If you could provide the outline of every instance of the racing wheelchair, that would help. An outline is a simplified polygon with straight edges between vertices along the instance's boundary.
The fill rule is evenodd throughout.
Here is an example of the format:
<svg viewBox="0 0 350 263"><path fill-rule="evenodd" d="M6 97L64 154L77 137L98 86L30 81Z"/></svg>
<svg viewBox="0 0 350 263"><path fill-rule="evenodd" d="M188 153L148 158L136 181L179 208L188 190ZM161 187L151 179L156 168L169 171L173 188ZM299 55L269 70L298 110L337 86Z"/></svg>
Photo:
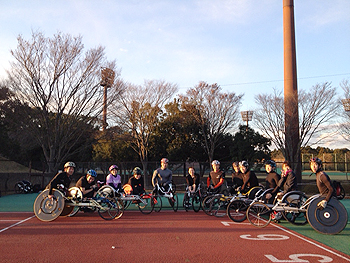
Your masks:
<svg viewBox="0 0 350 263"><path fill-rule="evenodd" d="M110 220L120 218L124 211L123 203L118 198L105 195L104 191L98 190L95 197L91 198L84 198L80 188L76 187L72 187L67 190L61 187L56 187L59 189L53 189L53 194L55 196L51 199L48 197L49 193L49 189L42 191L37 197L34 202L33 209L37 218L42 221L52 221L56 219L60 216L73 216L82 208L89 208L93 210L97 210L100 217L106 220Z"/></svg>
<svg viewBox="0 0 350 263"><path fill-rule="evenodd" d="M169 203L171 207L174 211L175 213L178 209L178 197L175 191L176 187L175 185L171 184L168 185L168 189L166 190L158 184L156 184L152 192L152 196L156 203L156 206L153 211L160 212L162 208L162 197L163 197L167 198Z"/></svg>
<svg viewBox="0 0 350 263"><path fill-rule="evenodd" d="M279 200L273 205L264 203L263 201L256 201L250 204L246 212L247 220L253 225L259 227L265 227L270 223L272 219L271 215L273 211L280 212L287 221L297 225L302 225L308 222L315 231L325 234L336 234L342 231L346 227L348 219L348 214L343 204L334 197L332 197L325 208L319 208L318 203L325 198L320 195L321 194L313 195L307 199L304 193L297 191L293 191L284 195L281 200Z"/></svg>
<svg viewBox="0 0 350 263"><path fill-rule="evenodd" d="M187 213L192 206L192 208L195 212L199 212L199 211L201 208L202 197L201 192L201 184L199 184L199 185L195 191L196 192L192 193L189 191L189 187L187 186L184 194L183 203L183 207Z"/></svg>

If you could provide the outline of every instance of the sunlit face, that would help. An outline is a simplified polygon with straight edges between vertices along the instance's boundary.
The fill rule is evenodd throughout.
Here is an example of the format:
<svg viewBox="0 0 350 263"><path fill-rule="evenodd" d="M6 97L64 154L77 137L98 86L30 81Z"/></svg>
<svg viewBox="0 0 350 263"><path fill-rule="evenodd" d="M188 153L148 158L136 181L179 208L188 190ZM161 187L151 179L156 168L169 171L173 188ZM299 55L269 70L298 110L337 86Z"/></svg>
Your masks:
<svg viewBox="0 0 350 263"><path fill-rule="evenodd" d="M111 172L111 174L115 176L116 174L117 176L117 169L113 169L109 172Z"/></svg>
<svg viewBox="0 0 350 263"><path fill-rule="evenodd" d="M138 179L136 180L140 179L141 175L142 174L136 174L138 173L134 174L134 178Z"/></svg>
<svg viewBox="0 0 350 263"><path fill-rule="evenodd" d="M189 168L189 170L188 171L192 178L193 177L194 177L195 170L193 169L195 168Z"/></svg>
<svg viewBox="0 0 350 263"><path fill-rule="evenodd" d="M245 173L247 171L247 167L246 166L240 165L239 167L242 173Z"/></svg>
<svg viewBox="0 0 350 263"><path fill-rule="evenodd" d="M312 172L316 173L318 171L318 167L319 167L317 163L316 162L312 162L310 163L310 167L312 171Z"/></svg>
<svg viewBox="0 0 350 263"><path fill-rule="evenodd" d="M268 165L265 165L266 172L269 173L273 170L273 167L271 165L267 164Z"/></svg>
<svg viewBox="0 0 350 263"><path fill-rule="evenodd" d="M89 184L95 181L95 177L91 176L92 175L87 175L87 180Z"/></svg>
<svg viewBox="0 0 350 263"><path fill-rule="evenodd" d="M282 165L282 169L285 173L290 167L288 165L284 164Z"/></svg>
<svg viewBox="0 0 350 263"><path fill-rule="evenodd" d="M68 175L71 176L74 172L74 167L67 167L65 170Z"/></svg>
<svg viewBox="0 0 350 263"><path fill-rule="evenodd" d="M220 164L212 164L213 169L215 172L219 170L220 168Z"/></svg>
<svg viewBox="0 0 350 263"><path fill-rule="evenodd" d="M234 164L233 163L233 168L236 173L238 173L240 169L239 170L239 166L238 166Z"/></svg>
<svg viewBox="0 0 350 263"><path fill-rule="evenodd" d="M166 162L161 162L161 169L163 169L163 170L167 168L168 167L168 163Z"/></svg>

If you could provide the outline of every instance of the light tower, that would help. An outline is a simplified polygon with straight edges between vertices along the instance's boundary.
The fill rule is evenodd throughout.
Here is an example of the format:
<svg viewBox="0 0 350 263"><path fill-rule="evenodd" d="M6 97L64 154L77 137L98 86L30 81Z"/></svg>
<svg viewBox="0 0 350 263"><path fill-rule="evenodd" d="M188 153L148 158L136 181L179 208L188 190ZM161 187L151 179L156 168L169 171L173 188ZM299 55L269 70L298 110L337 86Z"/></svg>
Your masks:
<svg viewBox="0 0 350 263"><path fill-rule="evenodd" d="M246 122L246 131L248 131L248 125L249 121L253 120L252 119L253 113L253 111L241 111L241 114L242 120Z"/></svg>

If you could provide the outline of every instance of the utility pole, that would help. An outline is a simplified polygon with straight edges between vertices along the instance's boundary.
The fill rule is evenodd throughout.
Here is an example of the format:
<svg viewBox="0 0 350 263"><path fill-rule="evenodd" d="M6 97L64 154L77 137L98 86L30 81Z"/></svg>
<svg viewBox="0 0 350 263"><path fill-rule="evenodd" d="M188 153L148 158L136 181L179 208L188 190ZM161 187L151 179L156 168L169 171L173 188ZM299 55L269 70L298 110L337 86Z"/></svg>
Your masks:
<svg viewBox="0 0 350 263"><path fill-rule="evenodd" d="M295 25L294 24L294 5L293 0L283 0L283 25L284 47L284 92L285 126L285 156L291 163L296 174L298 182L301 182L301 165L300 146L299 127L298 104L297 72L296 61Z"/></svg>
<svg viewBox="0 0 350 263"><path fill-rule="evenodd" d="M103 108L103 114L102 127L102 131L106 131L105 130L107 126L107 89L111 87L113 85L115 76L115 72L111 69L107 68L102 68L101 71L101 81L100 85L104 87L104 91Z"/></svg>

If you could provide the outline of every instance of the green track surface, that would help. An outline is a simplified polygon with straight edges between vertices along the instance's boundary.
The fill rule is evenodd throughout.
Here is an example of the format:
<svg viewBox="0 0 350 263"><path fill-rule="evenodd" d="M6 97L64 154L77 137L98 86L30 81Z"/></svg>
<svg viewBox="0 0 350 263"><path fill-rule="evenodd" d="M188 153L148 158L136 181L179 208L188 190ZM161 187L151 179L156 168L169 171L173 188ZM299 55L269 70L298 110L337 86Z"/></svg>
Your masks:
<svg viewBox="0 0 350 263"><path fill-rule="evenodd" d="M327 235L316 232L309 224L302 226L296 226L289 223L285 221L281 221L280 225L281 225L300 234L326 245L344 253L350 256L350 248L349 244L350 236L350 231L349 220L346 227L341 233L335 235ZM33 212L33 204L35 199L38 194L33 193L31 194L17 194L0 197L0 212ZM350 216L350 199L345 199L341 201L346 208L348 213L348 219ZM182 210L183 194L178 193L179 201L179 210ZM168 201L163 198L163 209L169 210L170 208ZM132 210L138 209L132 205L125 211Z"/></svg>

